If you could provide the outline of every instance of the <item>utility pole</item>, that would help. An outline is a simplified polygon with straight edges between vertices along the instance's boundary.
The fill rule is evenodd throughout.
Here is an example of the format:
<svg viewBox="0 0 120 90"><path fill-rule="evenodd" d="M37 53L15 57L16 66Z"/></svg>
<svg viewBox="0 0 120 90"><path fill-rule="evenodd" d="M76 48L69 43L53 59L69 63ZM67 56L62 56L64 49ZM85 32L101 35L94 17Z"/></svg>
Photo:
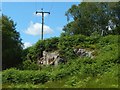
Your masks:
<svg viewBox="0 0 120 90"><path fill-rule="evenodd" d="M36 14L39 13L43 14L42 15L42 29L41 36L41 40L43 40L43 31L44 27L43 29L44 23L44 14L46 13L50 14L50 12L44 12L43 9L44 8L40 9L43 11L40 12L36 11ZM43 58L43 50L42 50L39 56L39 61L42 56ZM43 48L42 47L43 45L39 47Z"/></svg>
<svg viewBox="0 0 120 90"><path fill-rule="evenodd" d="M46 13L50 14L50 12L44 12L43 9L44 8L40 9L43 11L40 12L36 11L36 14L39 13L43 14L42 15L42 31L41 36L41 40L43 40L43 32L44 20L44 14Z"/></svg>

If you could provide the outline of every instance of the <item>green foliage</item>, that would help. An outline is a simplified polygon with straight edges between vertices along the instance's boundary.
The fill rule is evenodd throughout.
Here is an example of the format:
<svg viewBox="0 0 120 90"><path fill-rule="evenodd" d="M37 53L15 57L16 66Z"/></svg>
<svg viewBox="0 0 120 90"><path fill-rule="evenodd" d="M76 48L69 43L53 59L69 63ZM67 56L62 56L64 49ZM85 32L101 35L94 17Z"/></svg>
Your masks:
<svg viewBox="0 0 120 90"><path fill-rule="evenodd" d="M13 20L9 18L6 16L2 15L2 21L0 20L2 23L2 61L3 59L2 64L2 69L4 69L15 66L23 61L21 59L22 51L22 44L19 32L17 32L15 27L16 25Z"/></svg>
<svg viewBox="0 0 120 90"><path fill-rule="evenodd" d="M30 61L32 60L28 60L24 61L21 67L21 69L26 70L37 70L41 67L40 66L36 64L37 63Z"/></svg>
<svg viewBox="0 0 120 90"><path fill-rule="evenodd" d="M88 37L81 35L77 35L73 36L68 36L62 37L59 39L58 46L59 51L63 51L65 55L68 55L68 57L71 56L66 64L62 64L57 67L54 67L50 66L39 68L36 64L30 60L28 60L24 61L23 65L24 69L28 69L26 70L22 70L12 69L4 70L2 74L3 78L3 83L4 85L8 84L13 87L15 86L10 85L11 83L18 86L15 87L21 87L26 82L25 87L28 87L30 84L30 87L42 87L46 88L47 87L51 87L54 85L58 85L58 87L62 87L67 88L65 87L80 88L89 88L96 87L94 88L103 87L114 87L114 88L118 87L117 79L119 74L117 73L118 69L119 60L118 55L118 45L117 40L118 42L118 36L114 35L110 35L103 37L98 37L100 36L95 37L95 36ZM71 54L69 54L67 53L74 48L71 47L75 47L75 46L79 48L91 49L95 51L95 55L93 58L85 57L82 58L78 57L74 57L74 60ZM30 49L34 51L36 49ZM66 42L62 42L65 40L66 40ZM109 80L111 80L110 82L109 84Z"/></svg>
<svg viewBox="0 0 120 90"><path fill-rule="evenodd" d="M99 49L104 46L109 44L116 43L118 42L118 36L113 35L109 35L105 37L101 37L99 34L95 33L89 37L82 35L80 35L66 36L58 38L54 37L56 38L47 39L43 41L39 41L33 46L27 49L28 54L26 55L26 59L28 60L35 61L35 63L38 59L38 58L42 57L42 51L44 51L45 50L50 52L51 51L55 51L55 50L59 51L61 57L65 59L66 60L70 60L72 57L73 59L77 57L74 52L74 49L77 48L84 48L89 51L94 50L94 52L92 54L96 56L98 54L98 50L96 49Z"/></svg>
<svg viewBox="0 0 120 90"><path fill-rule="evenodd" d="M74 48L73 47L80 44L81 43L83 43L86 37L83 35L76 35L74 36L68 36L62 37L60 38L58 46L61 56L66 58L69 59L76 57L75 56L74 51L73 53L74 49L73 51Z"/></svg>
<svg viewBox="0 0 120 90"><path fill-rule="evenodd" d="M55 37L54 38L48 39L45 40L45 49L46 51L50 51L57 50L59 48L57 46L59 42L59 38Z"/></svg>
<svg viewBox="0 0 120 90"><path fill-rule="evenodd" d="M27 60L27 54L29 53L29 49L32 47L27 47L29 48L23 49L22 53L22 57L21 57L23 61L26 60Z"/></svg>
<svg viewBox="0 0 120 90"><path fill-rule="evenodd" d="M8 69L3 72L5 73L2 73L2 77L3 81L2 83L7 83L5 82L10 83L17 83L17 80L21 78L17 77L18 74L17 73L18 71L16 69L12 68L10 69Z"/></svg>
<svg viewBox="0 0 120 90"><path fill-rule="evenodd" d="M65 13L69 20L72 15L73 21L68 23L63 29L65 32L61 34L61 37L56 37L48 39L43 40L39 40L36 44L22 51L22 45L19 33L17 32L15 27L16 25L11 19L5 16L2 16L3 19L0 19L3 23L2 28L3 39L2 37L3 45L3 50L2 48L3 56L3 69L7 70L2 71L3 87L20 88L24 86L26 88L37 88L60 87L89 88L112 88L117 88L118 86L118 79L119 73L117 73L118 71L118 65L120 64L118 52L118 37L120 36L114 35L111 34L117 34L119 29L120 29L120 19L119 15L120 7L120 2L118 3L87 3L83 2L78 5L74 5ZM42 57L42 51L45 51L43 50L51 52L54 51L59 51L61 57L68 61L67 62L66 64L62 64L56 67L48 66L40 66L36 64L37 60ZM81 48L90 51L95 51L91 54L95 57L92 58L86 57L79 57L75 54L74 49L78 48L77 49ZM20 65L19 69L12 68L8 69L5 68L7 68L12 66L17 65L21 62L21 53L22 55L23 63L21 64ZM108 27L111 27L111 31L108 30ZM1 76L1 71L0 74Z"/></svg>
<svg viewBox="0 0 120 90"><path fill-rule="evenodd" d="M60 37L58 45L58 48L61 56L69 60L69 59L77 57L76 56L74 52L73 52L75 48L84 48L90 50L96 49L97 48L96 44L98 43L100 38L101 38L97 33L96 35L89 37L82 35L78 35L68 36Z"/></svg>
<svg viewBox="0 0 120 90"><path fill-rule="evenodd" d="M105 37L104 37L99 40L99 44L103 45L101 46L106 46L106 45L118 43L118 35L109 35Z"/></svg>
<svg viewBox="0 0 120 90"><path fill-rule="evenodd" d="M34 84L42 83L42 84L48 81L49 79L49 74L46 72L36 71L32 70L34 71L26 71L28 70L21 71L14 69L8 69L10 70L6 70L2 73L3 79L2 77L3 81L3 85L5 83L27 83L28 82Z"/></svg>
<svg viewBox="0 0 120 90"><path fill-rule="evenodd" d="M118 33L120 26L119 22L120 20L119 13L120 7L120 3L106 2L102 3L102 2L93 3L89 2L83 2L78 5L72 5L70 9L69 8L65 15L67 16L68 20L71 18L73 19L73 21L68 23L65 27L64 25L63 31L64 31L66 32L61 35L75 35L80 34L88 36L92 35L95 31L96 32L100 35L103 36L105 36L109 34L118 34ZM112 30L110 31L108 30L109 26ZM114 27L115 26L117 27Z"/></svg>
<svg viewBox="0 0 120 90"><path fill-rule="evenodd" d="M70 87L71 85L72 87L76 85L79 80L77 76L72 76L72 77L68 79L68 80L65 84Z"/></svg>
<svg viewBox="0 0 120 90"><path fill-rule="evenodd" d="M24 83L22 84L12 84L6 85L2 85L2 87L6 89L7 88L14 90L19 89L21 90L25 90L37 88L45 88L41 86L43 85L36 85L29 83Z"/></svg>
<svg viewBox="0 0 120 90"><path fill-rule="evenodd" d="M59 80L65 77L66 76L67 76L65 71L67 70L61 69L61 70L54 72L51 79L54 81L57 80Z"/></svg>
<svg viewBox="0 0 120 90"><path fill-rule="evenodd" d="M53 51L58 49L58 46L59 38L55 37L53 38L52 38L44 40L39 40L36 44L29 48L28 49L27 54L25 58L27 58L27 60L31 60L36 62L38 59L38 58L42 57L42 51L46 50L47 51ZM26 49L25 48L25 50L26 50ZM24 50L24 52L25 52L25 51Z"/></svg>

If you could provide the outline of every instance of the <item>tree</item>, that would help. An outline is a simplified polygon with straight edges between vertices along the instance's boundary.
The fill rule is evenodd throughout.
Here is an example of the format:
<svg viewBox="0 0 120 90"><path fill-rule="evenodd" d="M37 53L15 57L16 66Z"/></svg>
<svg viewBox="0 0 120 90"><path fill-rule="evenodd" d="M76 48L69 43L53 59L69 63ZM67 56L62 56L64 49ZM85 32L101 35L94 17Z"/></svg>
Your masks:
<svg viewBox="0 0 120 90"><path fill-rule="evenodd" d="M20 35L19 32L17 32L15 27L16 25L13 20L12 20L6 16L4 15L3 14L1 19L2 23L2 69L4 69L15 66L21 62L22 47L23 45L21 41Z"/></svg>
<svg viewBox="0 0 120 90"><path fill-rule="evenodd" d="M115 27L116 25L115 31L117 31L113 33L118 34L120 34L120 1L117 3L116 3L115 7L112 7L112 8L114 11L113 15L117 18L114 19Z"/></svg>
<svg viewBox="0 0 120 90"><path fill-rule="evenodd" d="M90 36L92 33L97 32L101 35L103 36L106 35L110 34L114 32L116 27L115 28L116 22L119 20L115 19L119 16L115 11L114 7L116 7L117 9L115 10L118 10L117 6L115 5L120 6L116 4L118 3L106 3L108 2L101 3L103 2L99 3L93 3L87 2L83 2L81 3L77 6L78 5L73 5L66 13L65 15L70 18L73 18L73 21L69 23L65 26L64 26L63 30L66 32L64 33L69 35L73 34L71 35L81 34L85 35ZM112 30L109 30L110 29Z"/></svg>

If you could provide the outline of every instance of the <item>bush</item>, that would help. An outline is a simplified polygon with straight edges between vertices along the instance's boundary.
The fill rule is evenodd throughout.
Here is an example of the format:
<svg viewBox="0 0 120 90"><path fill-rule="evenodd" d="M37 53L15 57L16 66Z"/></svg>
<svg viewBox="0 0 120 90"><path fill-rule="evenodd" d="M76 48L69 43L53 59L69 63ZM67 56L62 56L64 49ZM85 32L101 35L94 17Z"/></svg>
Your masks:
<svg viewBox="0 0 120 90"><path fill-rule="evenodd" d="M98 43L102 46L104 46L112 44L118 43L118 36L116 35L107 35L109 36L102 37L99 41Z"/></svg>
<svg viewBox="0 0 120 90"><path fill-rule="evenodd" d="M53 38L52 38L44 40L45 44L45 50L48 51L53 51L58 49L59 38L55 37Z"/></svg>
<svg viewBox="0 0 120 90"><path fill-rule="evenodd" d="M41 73L35 73L35 75L34 75L32 80L34 84L42 83L43 84L49 80L50 80L50 75L49 74L44 72L39 72Z"/></svg>
<svg viewBox="0 0 120 90"><path fill-rule="evenodd" d="M35 84L42 83L42 84L46 82L50 79L50 74L46 72L36 71L32 70L34 71L28 71L26 70L22 71L15 69L11 68L13 69L9 69L4 71L3 72L2 74L3 84L6 83L30 83Z"/></svg>
<svg viewBox="0 0 120 90"><path fill-rule="evenodd" d="M40 66L34 62L30 61L32 60L27 60L25 61L24 61L21 67L21 69L26 70L36 70L40 69Z"/></svg>
<svg viewBox="0 0 120 90"><path fill-rule="evenodd" d="M2 83L18 83L18 78L19 80L18 74L19 72L14 68L10 68L12 69L8 69L3 72L2 73Z"/></svg>
<svg viewBox="0 0 120 90"><path fill-rule="evenodd" d="M53 51L58 49L58 45L59 39L58 37L56 37L52 38L43 40L39 40L36 44L31 47L28 48L24 50L23 57L23 58L27 58L25 59L24 60L28 59L27 60L35 61L35 63L38 59L38 58L42 57L42 51L46 50L47 51ZM27 55L26 53L27 51Z"/></svg>
<svg viewBox="0 0 120 90"><path fill-rule="evenodd" d="M73 36L69 36L61 37L59 40L58 46L60 53L61 56L67 59L75 58L76 56L73 51L74 51L74 46L80 45L79 44L84 42L86 37L83 35L75 35Z"/></svg>

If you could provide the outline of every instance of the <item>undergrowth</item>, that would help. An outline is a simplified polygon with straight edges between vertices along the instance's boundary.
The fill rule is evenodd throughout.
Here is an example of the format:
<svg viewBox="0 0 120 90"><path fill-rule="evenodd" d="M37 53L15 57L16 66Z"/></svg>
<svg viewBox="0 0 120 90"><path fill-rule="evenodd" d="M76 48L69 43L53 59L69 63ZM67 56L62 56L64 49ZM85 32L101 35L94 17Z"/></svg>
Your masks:
<svg viewBox="0 0 120 90"><path fill-rule="evenodd" d="M84 39L78 39L75 41L73 40L76 45L76 47L83 45L83 48L90 48L97 52L94 54L94 58L85 57L81 58L80 57L70 58L73 55L69 53L68 53L69 59L67 63L65 64L58 65L57 67L52 66L42 67L42 68L37 70L35 66L33 67L36 69L32 69L32 67L29 67L28 70L21 70L14 68L8 69L3 71L2 74L2 78L3 88L118 88L118 79L119 75L118 70L119 61L118 54L118 37L114 35L108 35L110 36L96 38L86 38L82 36L80 36ZM68 42L67 41L63 43L59 44L59 48L64 52L64 49L61 48L65 48L64 44L73 44L71 43L67 43L70 42L72 42L72 40L70 41L68 39ZM86 40L85 42L89 41L89 43L86 47L85 44L83 42ZM73 37L68 37L66 38L70 39ZM63 46L60 48L61 44ZM25 65L27 65L26 62ZM74 36L77 37L79 36Z"/></svg>

